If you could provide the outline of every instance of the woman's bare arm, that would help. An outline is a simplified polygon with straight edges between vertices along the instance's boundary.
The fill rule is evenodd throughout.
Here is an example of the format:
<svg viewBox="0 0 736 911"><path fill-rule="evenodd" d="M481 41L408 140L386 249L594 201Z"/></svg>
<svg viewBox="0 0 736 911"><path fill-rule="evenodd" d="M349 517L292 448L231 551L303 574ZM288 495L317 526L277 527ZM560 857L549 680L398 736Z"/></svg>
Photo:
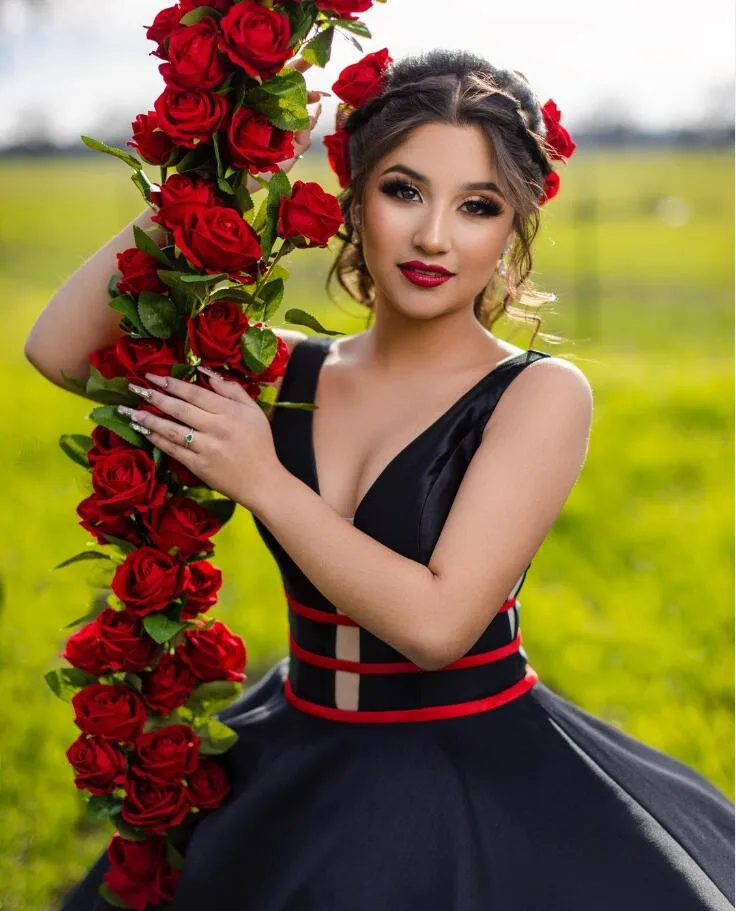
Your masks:
<svg viewBox="0 0 736 911"><path fill-rule="evenodd" d="M55 384L67 390L76 392L73 386L67 384L62 373L77 380L86 381L90 372L89 357L93 351L115 342L123 333L120 328L121 314L107 306L109 280L117 270L116 254L136 245L132 226L136 225L144 230L153 228L152 237L159 244L163 244L164 232L160 227L151 222L152 209L146 209L95 253L73 273L55 293L34 324L24 346L24 354L34 367Z"/></svg>
<svg viewBox="0 0 736 911"><path fill-rule="evenodd" d="M592 414L592 395L587 379L575 365L550 357L531 365L509 386L488 423L483 440L469 466L428 566L404 557L348 523L313 490L282 467L271 483L261 486L258 503L243 503L261 520L314 585L337 608L426 671L443 667L465 654L479 638L538 549L559 514L585 462Z"/></svg>

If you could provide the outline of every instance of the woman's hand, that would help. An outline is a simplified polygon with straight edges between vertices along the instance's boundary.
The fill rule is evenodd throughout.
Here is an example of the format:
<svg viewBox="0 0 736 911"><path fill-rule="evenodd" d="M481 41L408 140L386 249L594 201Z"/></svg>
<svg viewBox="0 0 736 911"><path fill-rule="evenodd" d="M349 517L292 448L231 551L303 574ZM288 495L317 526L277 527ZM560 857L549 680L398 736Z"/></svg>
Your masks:
<svg viewBox="0 0 736 911"><path fill-rule="evenodd" d="M213 371L199 368L209 376L213 391L183 380L146 373L146 377L150 382L162 387L161 391L130 384L130 388L161 411L171 415L174 420L169 420L146 411L120 406L118 410L130 417L132 426L144 433L150 442L189 469L208 486L250 509L258 490L271 483L282 467L275 450L270 422L261 408L239 384L225 380ZM186 436L193 429L192 442L187 447Z"/></svg>
<svg viewBox="0 0 736 911"><path fill-rule="evenodd" d="M332 94L326 91L314 90L307 93L307 105L317 103L317 107L310 115L310 124L308 128L295 131L293 140L294 156L284 161L280 162L278 166L282 171L287 172L293 167L297 159L311 147L311 134L319 118L322 108L320 98ZM301 57L297 57L288 63L289 67L302 73L312 65ZM246 181L246 188L251 195L263 187L249 174ZM258 176L269 180L273 172L263 172Z"/></svg>

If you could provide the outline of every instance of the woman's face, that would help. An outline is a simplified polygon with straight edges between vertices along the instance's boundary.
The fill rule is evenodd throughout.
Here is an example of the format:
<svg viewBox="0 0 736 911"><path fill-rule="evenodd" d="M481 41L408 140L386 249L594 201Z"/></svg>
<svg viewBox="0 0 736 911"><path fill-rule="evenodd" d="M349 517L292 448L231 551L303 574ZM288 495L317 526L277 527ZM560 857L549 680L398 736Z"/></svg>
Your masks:
<svg viewBox="0 0 736 911"><path fill-rule="evenodd" d="M438 124L418 126L403 143L379 161L368 176L362 209L358 214L364 259L375 284L377 309L387 305L409 317L429 318L468 307L493 277L499 258L512 235L514 212L497 187L497 173L488 141L479 127ZM421 284L423 277L400 265L411 261L443 267L454 275L441 284Z"/></svg>

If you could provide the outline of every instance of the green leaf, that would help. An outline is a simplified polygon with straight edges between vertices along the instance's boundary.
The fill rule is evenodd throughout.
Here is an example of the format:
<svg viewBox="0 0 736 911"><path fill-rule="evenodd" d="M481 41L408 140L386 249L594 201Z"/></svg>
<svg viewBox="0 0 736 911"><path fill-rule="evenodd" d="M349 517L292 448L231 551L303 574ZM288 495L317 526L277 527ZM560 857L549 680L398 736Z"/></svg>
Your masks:
<svg viewBox="0 0 736 911"><path fill-rule="evenodd" d="M224 525L232 518L237 504L231 500L223 498L215 498L210 500L205 500L202 504L207 510L212 515L220 521Z"/></svg>
<svg viewBox="0 0 736 911"><path fill-rule="evenodd" d="M212 133L212 143L216 164L216 172L218 180L224 176L224 170L219 141L219 136L217 132Z"/></svg>
<svg viewBox="0 0 736 911"><path fill-rule="evenodd" d="M59 446L66 455L76 463L87 469L89 468L87 453L93 447L94 443L93 439L88 435L80 434L62 434L59 439Z"/></svg>
<svg viewBox="0 0 736 911"><path fill-rule="evenodd" d="M330 26L321 31L306 44L301 49L300 56L309 62L323 68L329 60L330 56L334 32L334 28Z"/></svg>
<svg viewBox="0 0 736 911"><path fill-rule="evenodd" d="M81 380L67 375L62 369L60 372L68 386L78 392L82 395L86 395L86 380Z"/></svg>
<svg viewBox="0 0 736 911"><path fill-rule="evenodd" d="M265 261L270 255L277 236L278 217L281 199L291 195L291 185L289 179L284 171L280 170L273 173L268 185L267 195L262 206L262 227L260 231L260 242L262 253L262 257ZM261 210L258 215L261 217Z"/></svg>
<svg viewBox="0 0 736 911"><path fill-rule="evenodd" d="M86 395L109 405L125 404L135 397L128 386L127 380L123 377L106 378L92 365L86 387Z"/></svg>
<svg viewBox="0 0 736 911"><path fill-rule="evenodd" d="M110 794L97 796L93 795L88 799L86 807L88 816L93 819L100 820L109 818L120 812L122 805L122 801Z"/></svg>
<svg viewBox="0 0 736 911"><path fill-rule="evenodd" d="M166 854L169 865L174 869L181 870L184 865L184 858L181 853L177 850L171 842L167 840L166 845Z"/></svg>
<svg viewBox="0 0 736 911"><path fill-rule="evenodd" d="M142 291L139 297L138 306L138 315L148 334L160 339L167 339L171 337L176 323L176 309L171 299L152 291Z"/></svg>
<svg viewBox="0 0 736 911"><path fill-rule="evenodd" d="M142 162L135 156L123 149L110 146L101 141L85 135L80 137L86 146L94 150L103 152L112 155L138 171L142 170Z"/></svg>
<svg viewBox="0 0 736 911"><path fill-rule="evenodd" d="M257 102L253 102L251 106L266 117L277 128L284 131L308 130L310 123L308 111L298 103L288 99L266 98Z"/></svg>
<svg viewBox="0 0 736 911"><path fill-rule="evenodd" d="M100 896L109 904L115 908L128 909L132 907L111 890L107 883L103 882L99 887L98 891Z"/></svg>
<svg viewBox="0 0 736 911"><path fill-rule="evenodd" d="M180 621L171 619L162 612L157 612L146 615L143 619L143 625L146 631L151 638L158 643L162 644L173 638L176 634L187 627L187 623Z"/></svg>
<svg viewBox="0 0 736 911"><path fill-rule="evenodd" d="M362 21L356 20L336 19L338 20L332 20L332 25L343 29L364 38L371 38L372 36L370 31Z"/></svg>
<svg viewBox="0 0 736 911"><path fill-rule="evenodd" d="M195 25L204 18L208 16L213 17L216 21L220 18L222 14L212 7L206 6L198 6L187 13L179 19L179 24L188 26Z"/></svg>
<svg viewBox="0 0 736 911"><path fill-rule="evenodd" d="M264 313L262 321L268 321L273 314L277 311L281 304L283 299L285 285L283 279L278 278L269 282L262 289L261 294L264 304Z"/></svg>
<svg viewBox="0 0 736 911"><path fill-rule="evenodd" d="M104 599L100 599L85 615L79 617L67 624L62 629L64 630L85 624L94 620L104 611L107 606Z"/></svg>
<svg viewBox="0 0 736 911"><path fill-rule="evenodd" d="M195 730L201 741L200 752L205 755L219 755L231 748L237 742L238 734L232 729L217 719L211 718L196 726Z"/></svg>
<svg viewBox="0 0 736 911"><path fill-rule="evenodd" d="M196 274L182 273L180 279L183 284L213 284L226 279L229 278L228 273L207 274Z"/></svg>
<svg viewBox="0 0 736 911"><path fill-rule="evenodd" d="M154 188L154 185L143 170L135 170L131 175L131 180L138 189L145 201L150 204L151 198L151 193Z"/></svg>
<svg viewBox="0 0 736 911"><path fill-rule="evenodd" d="M171 268L173 264L169 258L152 238L141 228L134 224L133 228L136 247L140 250L148 254L167 267Z"/></svg>
<svg viewBox="0 0 736 911"><path fill-rule="evenodd" d="M94 409L89 416L91 420L113 431L123 439L132 444L141 447L147 446L147 442L144 436L133 429L128 422L122 418L113 406L109 405L104 405Z"/></svg>
<svg viewBox="0 0 736 911"><path fill-rule="evenodd" d="M244 184L240 180L234 187L233 191L235 201L239 211L243 215L245 215L253 210L254 204L252 197Z"/></svg>
<svg viewBox="0 0 736 911"><path fill-rule="evenodd" d="M255 373L261 373L270 365L276 353L278 345L276 336L270 328L251 326L241 335L241 349L244 361L249 369Z"/></svg>
<svg viewBox="0 0 736 911"><path fill-rule="evenodd" d="M245 290L241 287L232 287L217 290L208 298L208 303L223 299L231 299L249 305L253 303L254 299L253 295Z"/></svg>
<svg viewBox="0 0 736 911"><path fill-rule="evenodd" d="M102 533L105 540L111 544L116 546L125 554L131 553L133 550L137 549L137 545L125 540L106 533Z"/></svg>
<svg viewBox="0 0 736 911"><path fill-rule="evenodd" d="M208 163L211 157L211 147L206 143L201 143L192 149L188 150L176 165L177 172L181 173L199 168Z"/></svg>
<svg viewBox="0 0 736 911"><path fill-rule="evenodd" d="M284 321L293 325L301 325L312 329L317 332L331 336L341 335L345 334L335 330L328 330L311 314L298 308L290 308L284 315Z"/></svg>
<svg viewBox="0 0 736 911"><path fill-rule="evenodd" d="M73 696L87 685L98 682L96 677L76 668L60 668L49 671L44 675L44 679L49 687L56 696L66 702L70 702Z"/></svg>
<svg viewBox="0 0 736 911"><path fill-rule="evenodd" d="M124 294L112 298L107 304L110 308L123 314L141 335L147 334L144 326L140 320L135 300L129 294Z"/></svg>
<svg viewBox="0 0 736 911"><path fill-rule="evenodd" d="M53 568L54 570L65 567L74 563L91 560L96 560L101 559L110 560L112 559L110 555L96 550L87 550L79 553L63 561Z"/></svg>
<svg viewBox="0 0 736 911"><path fill-rule="evenodd" d="M193 692L186 704L186 708L190 709L195 715L218 712L232 703L242 690L242 685L236 682L224 681L213 681L200 684Z"/></svg>
<svg viewBox="0 0 736 911"><path fill-rule="evenodd" d="M217 185L220 190L225 194L234 196L235 192L228 181L224 178L221 177L217 179Z"/></svg>
<svg viewBox="0 0 736 911"><path fill-rule="evenodd" d="M118 833L124 838L129 841L137 842L144 841L151 836L147 833L130 825L124 821L120 815L116 815L112 820Z"/></svg>

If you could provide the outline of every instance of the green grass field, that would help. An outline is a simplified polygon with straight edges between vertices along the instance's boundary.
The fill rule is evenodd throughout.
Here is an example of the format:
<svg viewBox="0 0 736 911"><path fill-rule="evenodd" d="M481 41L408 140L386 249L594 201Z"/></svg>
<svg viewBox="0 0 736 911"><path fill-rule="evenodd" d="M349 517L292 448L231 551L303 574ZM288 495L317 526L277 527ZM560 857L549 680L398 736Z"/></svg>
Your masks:
<svg viewBox="0 0 736 911"><path fill-rule="evenodd" d="M568 167L559 196L545 209L534 274L540 288L558 293L556 305L543 312L543 328L564 337L562 345L533 344L574 360L591 380L596 404L588 462L561 515L536 557L521 598L525 650L542 680L561 694L626 731L692 765L733 798L733 369L732 152L580 152ZM88 536L76 525L75 506L86 492L87 476L63 456L56 443L61 432L89 432L91 403L59 389L34 372L22 354L26 334L58 284L143 207L124 165L102 156L62 162L0 162L0 289L4 375L0 453L7 474L0 517L0 721L0 910L29 911L56 908L59 896L82 874L109 838L109 829L87 823L63 751L76 735L69 709L48 692L42 676L57 660L67 622L86 611L93 575L83 564L52 573L51 567L84 547ZM286 611L276 567L242 509L218 537L216 560L227 580L217 614L246 638L251 681L287 651ZM354 302L330 303L323 288L330 252L297 253L285 306L304 306L331 327L355 333L365 318ZM495 331L516 345L528 344L533 324L517 328L505 320ZM307 158L299 176L333 186L329 175Z"/></svg>

